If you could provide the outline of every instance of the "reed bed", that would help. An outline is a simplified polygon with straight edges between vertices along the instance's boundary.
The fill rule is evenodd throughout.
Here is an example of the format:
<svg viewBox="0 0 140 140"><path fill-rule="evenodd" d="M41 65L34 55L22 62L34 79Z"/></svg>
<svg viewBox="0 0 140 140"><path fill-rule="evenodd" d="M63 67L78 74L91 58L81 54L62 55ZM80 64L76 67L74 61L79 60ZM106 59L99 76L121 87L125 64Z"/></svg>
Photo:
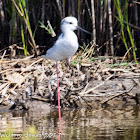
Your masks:
<svg viewBox="0 0 140 140"><path fill-rule="evenodd" d="M61 19L67 16L73 16L77 17L80 26L85 29L93 33L92 35L88 35L79 31L77 33L79 40L80 45L85 48L90 43L89 48L86 48L87 51L91 51L93 56L101 55L122 56L127 57L129 61L134 60L136 63L139 56L139 52L140 48L139 43L140 25L139 21L140 13L138 10L140 6L140 3L135 0L128 1L126 0L113 0L115 1L107 0L100 0L96 1L92 0L76 0L78 1L70 0L57 0L49 1L41 0L43 1L36 0L32 1L22 0L2 0L0 3L0 30L1 34L0 39L0 51L2 54L6 50L8 54L10 49L9 46L15 44L19 47L24 49L19 49L16 47L17 54L23 54L26 56L30 54L34 54L35 56L40 55L41 52L47 49L51 46L51 38L53 38L51 33L53 32L53 36L60 33L60 23ZM91 50L92 43L90 42L94 42L94 46ZM47 29L45 31L45 27L52 27Z"/></svg>

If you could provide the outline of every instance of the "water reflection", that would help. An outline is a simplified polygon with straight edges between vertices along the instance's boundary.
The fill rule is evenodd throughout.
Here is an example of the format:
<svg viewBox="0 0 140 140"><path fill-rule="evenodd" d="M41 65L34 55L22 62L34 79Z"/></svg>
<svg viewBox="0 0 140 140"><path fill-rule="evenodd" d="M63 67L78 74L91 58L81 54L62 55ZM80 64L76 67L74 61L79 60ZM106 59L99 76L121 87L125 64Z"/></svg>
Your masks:
<svg viewBox="0 0 140 140"><path fill-rule="evenodd" d="M140 121L139 117L140 115L140 111L138 106L134 107L129 107L121 109L110 108L106 109L101 108L97 110L89 110L85 109L73 110L62 110L61 115L62 113L61 128L61 135L60 139L63 140L80 140L82 139L87 140L85 139L92 140L127 140L139 140L140 138ZM59 122L58 117L58 113L57 109L52 109L48 111L37 110L25 112L21 111L11 112L5 112L1 111L0 114L0 134L5 131L7 122L10 122L12 125L12 129L14 133L22 134L30 125L35 125L37 129L39 135L39 139L58 139L58 126Z"/></svg>

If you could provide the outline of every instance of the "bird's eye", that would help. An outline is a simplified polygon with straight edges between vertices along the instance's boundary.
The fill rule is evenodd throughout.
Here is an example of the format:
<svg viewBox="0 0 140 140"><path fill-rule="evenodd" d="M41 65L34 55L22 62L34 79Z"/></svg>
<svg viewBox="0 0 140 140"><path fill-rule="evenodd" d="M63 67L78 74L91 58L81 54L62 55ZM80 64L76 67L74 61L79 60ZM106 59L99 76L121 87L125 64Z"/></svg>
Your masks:
<svg viewBox="0 0 140 140"><path fill-rule="evenodd" d="M69 24L72 24L72 22L69 22Z"/></svg>

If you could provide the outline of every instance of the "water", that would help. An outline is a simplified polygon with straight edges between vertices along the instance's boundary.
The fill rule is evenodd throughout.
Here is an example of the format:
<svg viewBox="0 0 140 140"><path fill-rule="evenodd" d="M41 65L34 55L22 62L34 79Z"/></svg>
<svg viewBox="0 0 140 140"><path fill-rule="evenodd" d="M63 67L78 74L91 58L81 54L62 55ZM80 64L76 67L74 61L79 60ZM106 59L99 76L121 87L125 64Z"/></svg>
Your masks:
<svg viewBox="0 0 140 140"><path fill-rule="evenodd" d="M140 118L139 120L140 113L139 108L138 106L132 107L133 106L121 109L110 108L104 109L105 108L100 108L97 110L80 109L74 110L64 110L60 113L62 113L61 130L61 140L140 140ZM52 109L46 113L45 111L39 110L30 111L26 112L20 111L16 111L12 112L1 110L0 115L0 134L3 134L7 123L10 122L13 128L12 130L14 134L21 134L26 133L26 136L29 136L28 132L26 131L29 126L35 126L38 132L36 136L37 138L42 140L49 139L54 139L52 140L58 139L58 114L57 109ZM16 139L20 139L22 135L16 136Z"/></svg>

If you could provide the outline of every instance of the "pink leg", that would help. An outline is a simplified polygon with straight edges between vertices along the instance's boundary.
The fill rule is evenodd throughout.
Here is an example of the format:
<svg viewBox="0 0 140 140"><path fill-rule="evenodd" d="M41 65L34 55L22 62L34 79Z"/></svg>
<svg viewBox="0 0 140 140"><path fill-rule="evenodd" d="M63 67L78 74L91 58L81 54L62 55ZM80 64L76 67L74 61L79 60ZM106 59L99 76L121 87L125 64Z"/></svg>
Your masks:
<svg viewBox="0 0 140 140"><path fill-rule="evenodd" d="M56 66L57 80L57 93L58 103L58 107L59 121L59 128L58 135L58 139L60 139L60 134L61 120L61 116L60 103L60 94L59 96L60 92L59 87L59 82L58 69L58 63L56 61Z"/></svg>

